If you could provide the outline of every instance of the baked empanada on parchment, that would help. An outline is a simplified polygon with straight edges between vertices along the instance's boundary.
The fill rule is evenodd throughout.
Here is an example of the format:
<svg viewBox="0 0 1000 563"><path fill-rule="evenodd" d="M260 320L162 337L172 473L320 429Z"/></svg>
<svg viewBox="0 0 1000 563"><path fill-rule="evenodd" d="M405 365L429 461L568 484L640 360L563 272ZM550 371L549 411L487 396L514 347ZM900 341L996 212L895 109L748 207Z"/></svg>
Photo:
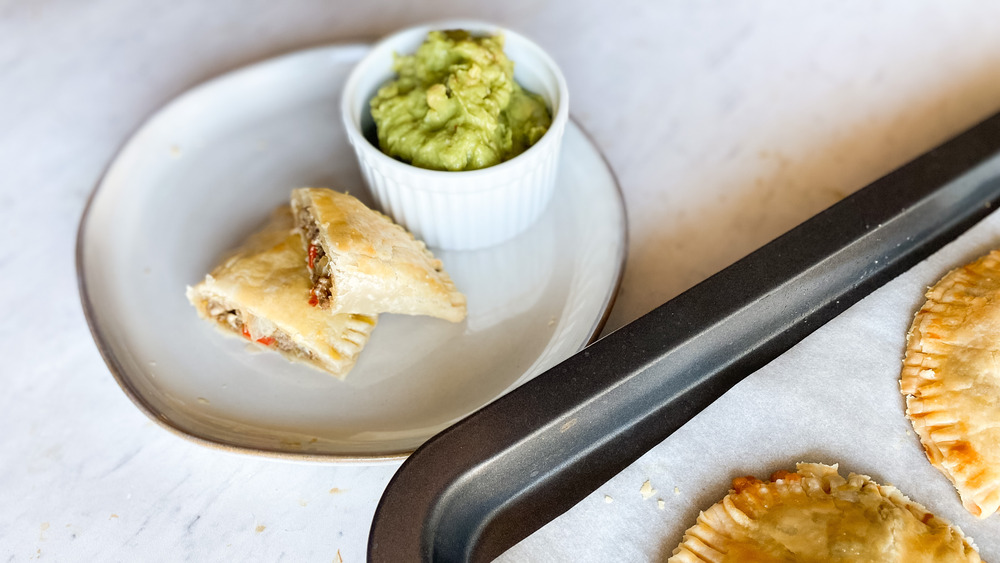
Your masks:
<svg viewBox="0 0 1000 563"><path fill-rule="evenodd" d="M953 482L965 507L980 519L990 516L1000 507L1000 252L994 251L979 260L950 272L926 293L927 301L916 315L908 335L899 388L906 398L906 413L921 441L929 461Z"/></svg>
<svg viewBox="0 0 1000 563"><path fill-rule="evenodd" d="M959 530L908 499L894 487L878 485L866 476L851 473L845 480L838 472L837 466L799 462L795 473L777 472L768 482L749 477L734 479L731 492L719 502L700 514L695 525L687 530L681 543L674 551L667 563L784 563L788 562L817 563L834 561L919 563L980 562L980 556Z"/></svg>

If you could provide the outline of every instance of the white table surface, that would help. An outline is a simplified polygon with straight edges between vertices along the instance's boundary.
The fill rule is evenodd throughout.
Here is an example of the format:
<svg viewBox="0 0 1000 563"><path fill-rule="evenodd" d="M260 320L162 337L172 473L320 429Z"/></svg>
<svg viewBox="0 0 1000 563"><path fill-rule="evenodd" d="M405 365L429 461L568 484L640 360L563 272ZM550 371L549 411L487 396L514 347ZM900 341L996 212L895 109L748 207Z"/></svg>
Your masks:
<svg viewBox="0 0 1000 563"><path fill-rule="evenodd" d="M465 15L498 22L536 39L562 66L572 93L571 114L591 133L619 177L629 213L630 250L624 280L606 330L613 330L669 299L843 197L1000 108L1000 6L991 2L754 2L505 2L501 3L262 1L0 1L0 235L0 382L0 560L254 560L363 561L374 507L397 465L339 466L260 459L206 449L164 431L141 414L118 388L91 341L77 293L74 254L77 225L88 195L118 148L150 113L194 84L243 65L310 46L364 40L425 20ZM662 556L663 541L637 541L630 530L585 534L573 528L572 512L505 555L508 560L589 560L620 545L634 558ZM640 471L631 468L604 487L609 492L638 489ZM645 476L669 450L668 441L642 458ZM656 536L656 519L645 524L646 535Z"/></svg>

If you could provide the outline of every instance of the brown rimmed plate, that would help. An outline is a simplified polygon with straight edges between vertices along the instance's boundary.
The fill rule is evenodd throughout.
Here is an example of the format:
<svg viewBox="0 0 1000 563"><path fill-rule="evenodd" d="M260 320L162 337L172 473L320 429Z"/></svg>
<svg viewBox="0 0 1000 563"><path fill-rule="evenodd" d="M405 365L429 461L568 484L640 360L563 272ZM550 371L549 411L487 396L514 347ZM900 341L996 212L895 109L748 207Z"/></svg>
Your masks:
<svg viewBox="0 0 1000 563"><path fill-rule="evenodd" d="M620 280L626 252L626 222L622 198L614 175L596 147L574 122L567 126L556 192L544 215L531 229L510 242L480 251L436 252L469 302L469 318L459 325L428 318L383 315L365 351L345 382L270 353L250 353L241 339L224 337L197 316L184 297L185 286L196 283L226 252L256 228L274 207L286 201L292 187L324 186L347 190L370 203L337 114L339 90L351 67L368 51L366 45L341 45L296 52L228 73L182 94L149 119L117 154L92 196L79 228L77 262L81 297L92 334L114 377L135 405L163 427L203 444L248 453L301 459L370 462L398 460L444 428L575 353L596 337L606 318Z"/></svg>

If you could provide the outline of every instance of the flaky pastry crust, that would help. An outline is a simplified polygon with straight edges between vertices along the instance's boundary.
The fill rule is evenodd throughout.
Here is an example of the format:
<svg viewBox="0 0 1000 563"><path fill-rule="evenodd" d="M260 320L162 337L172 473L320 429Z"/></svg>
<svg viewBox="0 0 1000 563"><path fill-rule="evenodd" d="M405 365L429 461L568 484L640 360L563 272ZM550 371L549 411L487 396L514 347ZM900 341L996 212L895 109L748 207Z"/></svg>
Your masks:
<svg viewBox="0 0 1000 563"><path fill-rule="evenodd" d="M908 499L895 488L876 484L869 477L852 473L845 480L835 466L799 462L796 473L778 472L768 482L749 477L734 479L731 492L719 502L700 514L696 524L685 533L682 543L675 550L667 563L790 562L812 563L829 562L981 562L980 556L959 530Z"/></svg>
<svg viewBox="0 0 1000 563"><path fill-rule="evenodd" d="M1000 508L1000 252L994 251L974 262L952 271L926 293L927 301L916 315L908 335L899 388L906 399L906 413L921 441L929 461L953 482L966 508L980 518L988 517Z"/></svg>
<svg viewBox="0 0 1000 563"><path fill-rule="evenodd" d="M326 288L333 294L327 299L321 299L319 305L334 311L347 311L366 314L392 313L433 316L454 322L464 320L466 313L466 299L457 289L440 262L426 247L424 243L382 214L369 208L350 195L323 188L300 188L293 191L291 199L297 226L307 253L311 253L309 232L318 232L317 241L328 260L323 262L324 269L328 263L332 283Z"/></svg>
<svg viewBox="0 0 1000 563"><path fill-rule="evenodd" d="M187 296L201 317L211 321L225 333L242 337L276 351L293 361L305 363L343 379L352 367L376 324L376 317L357 314L332 314L309 305L310 277L303 263L305 255L299 235L294 231L290 207L284 206L276 211L265 228L251 237L198 284L187 289Z"/></svg>

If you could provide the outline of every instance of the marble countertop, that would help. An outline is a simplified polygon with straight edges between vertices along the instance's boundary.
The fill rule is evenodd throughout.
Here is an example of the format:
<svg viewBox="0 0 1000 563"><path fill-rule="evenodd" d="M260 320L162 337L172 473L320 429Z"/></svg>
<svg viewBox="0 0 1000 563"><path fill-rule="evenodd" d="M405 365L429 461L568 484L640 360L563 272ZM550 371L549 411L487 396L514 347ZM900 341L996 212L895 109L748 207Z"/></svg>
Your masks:
<svg viewBox="0 0 1000 563"><path fill-rule="evenodd" d="M605 331L614 331L850 193L1000 109L1000 35L994 30L1000 7L990 2L726 2L507 2L503 3L259 1L56 1L0 4L0 230L8 244L0 246L0 373L6 389L0 400L0 558L7 560L257 560L362 561L375 504L398 465L331 465L263 459L209 450L164 431L137 410L113 380L91 340L77 294L74 253L77 224L89 194L120 146L148 115L180 93L213 76L273 56L316 45L367 40L421 21L461 16L495 21L535 39L561 64L573 96L571 113L601 147L621 182L629 217L630 250L623 282ZM609 528L585 538L575 534L571 520L559 520L506 555L506 560L591 560L612 547L639 559L660 557L661 542L635 539L633 530ZM615 499L670 451L668 440L606 488ZM646 533L655 535L655 519L646 523Z"/></svg>

